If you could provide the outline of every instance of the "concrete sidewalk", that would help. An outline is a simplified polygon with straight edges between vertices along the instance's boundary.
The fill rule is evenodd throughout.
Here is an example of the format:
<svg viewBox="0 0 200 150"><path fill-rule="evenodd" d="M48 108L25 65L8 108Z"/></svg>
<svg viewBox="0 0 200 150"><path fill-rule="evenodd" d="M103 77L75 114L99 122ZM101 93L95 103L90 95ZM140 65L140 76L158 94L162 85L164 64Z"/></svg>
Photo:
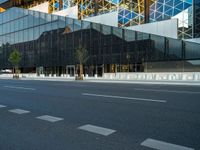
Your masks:
<svg viewBox="0 0 200 150"><path fill-rule="evenodd" d="M98 78L93 77L89 77L85 78L84 79L83 81L79 80L75 80L75 77L24 77L26 78L22 77L18 80L31 80L48 81L54 81L71 82L85 82L102 83L112 83L129 84L156 84L173 85L181 85L196 86L200 86L200 81L191 81L185 80L187 81L179 80L138 80L128 79L124 80L118 79L106 79L102 77L96 77ZM4 77L0 76L0 79L12 79L12 77Z"/></svg>

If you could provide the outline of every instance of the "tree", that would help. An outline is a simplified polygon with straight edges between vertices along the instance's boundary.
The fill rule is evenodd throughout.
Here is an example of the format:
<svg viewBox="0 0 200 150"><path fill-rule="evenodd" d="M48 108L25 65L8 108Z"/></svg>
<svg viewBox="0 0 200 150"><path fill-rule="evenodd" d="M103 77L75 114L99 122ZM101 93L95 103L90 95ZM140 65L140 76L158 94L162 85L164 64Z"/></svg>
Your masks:
<svg viewBox="0 0 200 150"><path fill-rule="evenodd" d="M79 71L80 69L79 74L79 79L81 79L82 81L83 77L83 66L86 62L88 58L88 52L85 48L81 47L80 47L76 49L75 54L76 60L78 61L79 65Z"/></svg>
<svg viewBox="0 0 200 150"><path fill-rule="evenodd" d="M18 72L18 66L21 60L21 56L20 52L16 49L15 49L10 53L8 61L13 65L13 71L14 75L16 72L18 75L19 70Z"/></svg>

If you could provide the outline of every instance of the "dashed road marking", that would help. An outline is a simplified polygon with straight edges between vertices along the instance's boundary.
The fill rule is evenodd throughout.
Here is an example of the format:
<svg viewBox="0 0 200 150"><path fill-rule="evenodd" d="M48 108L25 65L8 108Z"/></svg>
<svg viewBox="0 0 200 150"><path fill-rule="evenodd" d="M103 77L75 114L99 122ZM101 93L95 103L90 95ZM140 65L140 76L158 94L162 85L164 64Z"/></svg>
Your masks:
<svg viewBox="0 0 200 150"><path fill-rule="evenodd" d="M153 102L162 103L166 103L167 101L166 100L162 100L150 99L141 98L133 97L123 97L121 96L107 95L93 94L89 93L82 93L82 95L86 96L101 97L108 98L123 99L129 100L142 101Z"/></svg>
<svg viewBox="0 0 200 150"><path fill-rule="evenodd" d="M55 122L60 121L65 119L57 117L46 115L42 115L44 116L35 117L38 119L39 119L51 122Z"/></svg>
<svg viewBox="0 0 200 150"><path fill-rule="evenodd" d="M27 90L32 90L33 91L37 89L32 88L23 87L13 86L3 86L6 88L16 89Z"/></svg>
<svg viewBox="0 0 200 150"><path fill-rule="evenodd" d="M13 109L8 111L14 113L19 114L23 114L30 113L30 111L19 109Z"/></svg>
<svg viewBox="0 0 200 150"><path fill-rule="evenodd" d="M117 131L115 130L114 130L106 128L101 127L88 124L86 125L85 125L78 127L78 129L90 132L102 135L107 136L112 134Z"/></svg>
<svg viewBox="0 0 200 150"><path fill-rule="evenodd" d="M0 109L1 108L7 107L4 105L0 105Z"/></svg>
<svg viewBox="0 0 200 150"><path fill-rule="evenodd" d="M141 145L147 147L159 150L193 150L195 149L183 146L178 145L165 142L157 140L155 140L150 138L141 143Z"/></svg>
<svg viewBox="0 0 200 150"><path fill-rule="evenodd" d="M178 91L170 90L166 90L152 89L148 89L138 88L134 88L134 90L139 91L143 91L156 92L161 92L174 93L187 94L200 94L200 92L188 91Z"/></svg>

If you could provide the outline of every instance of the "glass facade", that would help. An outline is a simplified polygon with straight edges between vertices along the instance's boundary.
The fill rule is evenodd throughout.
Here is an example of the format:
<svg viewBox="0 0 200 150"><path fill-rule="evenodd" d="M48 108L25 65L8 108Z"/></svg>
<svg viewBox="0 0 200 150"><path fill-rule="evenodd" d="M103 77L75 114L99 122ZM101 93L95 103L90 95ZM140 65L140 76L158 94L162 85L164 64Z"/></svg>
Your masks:
<svg viewBox="0 0 200 150"><path fill-rule="evenodd" d="M194 0L194 14L193 19L194 17L194 37L198 38L199 36L200 38L200 0Z"/></svg>
<svg viewBox="0 0 200 150"><path fill-rule="evenodd" d="M199 36L199 9L200 5L199 4L199 0L31 0L27 1L23 0L13 1L15 0L11 0L14 6L18 6L26 8L32 7L48 1L49 5L48 11L50 13L66 9L73 6L78 5L78 10L77 15L80 20L85 18L103 14L115 11L117 11L118 15L118 27L125 27L129 26L138 25L150 22L154 22L169 19L178 18L178 34L179 38L185 38L183 39L197 37Z"/></svg>
<svg viewBox="0 0 200 150"><path fill-rule="evenodd" d="M66 66L72 66L77 64L75 57L75 50L81 45L88 50L89 58L85 66L85 72L91 75L97 70L100 76L104 72L114 72L117 70L118 72L153 71L192 71L200 71L200 44L197 44L169 38L147 34L130 30L98 24L80 20L43 13L19 8L12 8L0 14L0 69L12 68L8 60L9 55L14 48L18 49L22 55L22 59L20 63L21 72L29 72L35 70L40 67L43 67L45 74L63 74L66 70Z"/></svg>

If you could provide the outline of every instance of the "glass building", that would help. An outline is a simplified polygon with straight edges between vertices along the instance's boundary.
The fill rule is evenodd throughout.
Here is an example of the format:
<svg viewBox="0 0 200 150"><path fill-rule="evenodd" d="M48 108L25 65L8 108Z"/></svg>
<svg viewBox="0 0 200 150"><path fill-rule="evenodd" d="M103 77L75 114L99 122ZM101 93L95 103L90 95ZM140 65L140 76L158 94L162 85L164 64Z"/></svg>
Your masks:
<svg viewBox="0 0 200 150"><path fill-rule="evenodd" d="M46 75L55 74L59 75L66 74L74 75L78 71L76 68L77 62L75 58L75 50L80 46L87 49L89 58L84 66L84 73L92 76L95 74L101 75L107 72L152 72L175 71L200 71L200 44L179 39L174 39L161 36L153 35L126 29L99 24L81 20L35 11L13 7L1 13L0 14L0 69L7 69L12 67L8 60L10 53L15 49L20 51L22 58L20 65L21 72L25 73L32 72L44 73ZM198 18L197 18L196 22L197 27L199 25Z"/></svg>
<svg viewBox="0 0 200 150"><path fill-rule="evenodd" d="M47 12L51 13L63 10L76 6L79 8L76 10L69 10L72 11L77 11L77 15L77 19L82 20L96 16L100 16L103 14L107 14L111 12L117 12L117 21L118 27L125 27L139 25L151 22L156 22L164 20L172 19L177 18L178 20L178 34L179 38L192 38L199 37L199 20L200 16L199 12L199 0L3 0L1 3L5 3L7 1L7 7L15 6L19 7L28 8L38 5L45 2L48 2L48 8ZM2 8L2 12L3 10L6 8Z"/></svg>

